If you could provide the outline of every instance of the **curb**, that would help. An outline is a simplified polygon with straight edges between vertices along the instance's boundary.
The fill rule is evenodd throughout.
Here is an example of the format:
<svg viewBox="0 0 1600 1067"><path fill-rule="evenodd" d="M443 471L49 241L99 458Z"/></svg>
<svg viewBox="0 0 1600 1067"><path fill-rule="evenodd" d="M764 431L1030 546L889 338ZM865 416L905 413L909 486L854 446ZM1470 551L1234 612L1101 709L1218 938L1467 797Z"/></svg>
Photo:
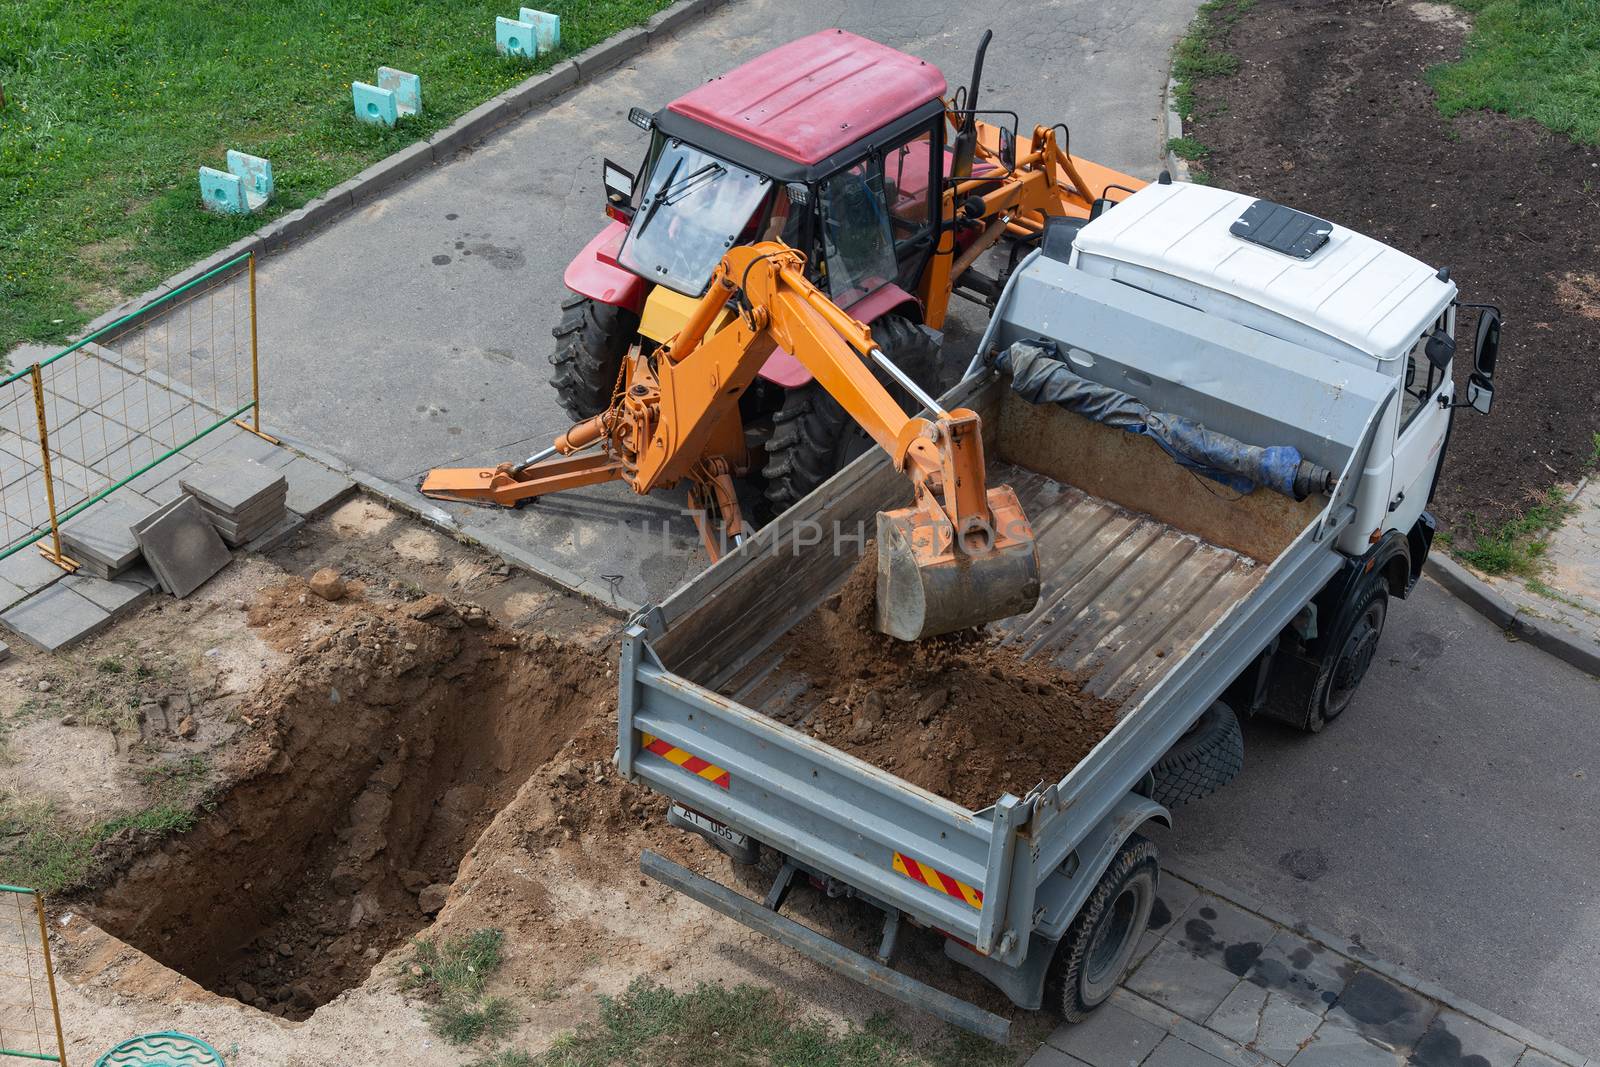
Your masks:
<svg viewBox="0 0 1600 1067"><path fill-rule="evenodd" d="M1193 182L1188 162L1180 158L1168 147L1173 139L1184 137L1182 115L1177 111L1175 97L1177 81L1169 76L1165 93L1163 135L1160 147L1164 155L1166 167L1175 181Z"/></svg>
<svg viewBox="0 0 1600 1067"><path fill-rule="evenodd" d="M362 490L398 510L431 526L457 542L478 546L502 558L505 562L535 575L579 597L599 610L617 619L628 619L643 606L617 595L606 585L584 577L552 561L542 558L490 531L464 527L445 511L422 500L395 483L350 465L347 461L299 438L279 433L280 439L296 451L352 479Z"/></svg>
<svg viewBox="0 0 1600 1067"><path fill-rule="evenodd" d="M1374 957L1363 946L1350 944L1349 939L1287 916L1240 891L1199 877L1182 865L1162 862L1162 871L1202 891L1262 917L1275 924L1323 944L1385 978L1507 1036L1568 1067L1600 1067L1600 1061L1535 1033L1400 966Z"/></svg>
<svg viewBox="0 0 1600 1067"><path fill-rule="evenodd" d="M1423 571L1469 607L1503 630L1582 671L1600 679L1600 647L1579 637L1565 633L1512 604L1465 567L1442 553L1430 553Z"/></svg>
<svg viewBox="0 0 1600 1067"><path fill-rule="evenodd" d="M527 79L464 114L443 129L376 162L352 178L219 251L165 279L153 289L95 318L74 335L81 338L97 331L226 262L249 251L260 255L278 251L350 210L382 195L385 191L431 165L446 162L503 125L577 85L610 70L645 50L653 42L680 30L692 20L726 4L729 0L678 0L642 24L623 31Z"/></svg>

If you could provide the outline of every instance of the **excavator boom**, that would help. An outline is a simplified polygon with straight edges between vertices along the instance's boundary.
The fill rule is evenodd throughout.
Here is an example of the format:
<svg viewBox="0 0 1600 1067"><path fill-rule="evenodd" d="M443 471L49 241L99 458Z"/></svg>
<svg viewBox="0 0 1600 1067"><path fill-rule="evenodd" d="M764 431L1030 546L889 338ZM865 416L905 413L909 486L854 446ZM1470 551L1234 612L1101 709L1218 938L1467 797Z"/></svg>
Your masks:
<svg viewBox="0 0 1600 1067"><path fill-rule="evenodd" d="M986 487L980 419L967 409L947 411L900 372L873 341L870 330L837 307L805 277L803 254L779 242L730 248L701 300L676 336L649 354L637 349L626 358L618 391L609 410L571 428L540 456L490 469L443 469L431 471L419 487L426 496L512 506L560 489L620 478L641 494L689 479L706 546L715 559L719 540L710 529L710 514L720 516L723 534L738 541L745 531L729 475L749 467L737 402L773 350L780 346L798 359L817 381L909 477L915 494L912 506L878 516L878 629L907 641L1029 611L1038 600L1038 558L1031 528L1010 487ZM911 393L934 417L907 415L872 370L874 366ZM739 312L715 326L730 301ZM577 456L596 446L603 452Z"/></svg>

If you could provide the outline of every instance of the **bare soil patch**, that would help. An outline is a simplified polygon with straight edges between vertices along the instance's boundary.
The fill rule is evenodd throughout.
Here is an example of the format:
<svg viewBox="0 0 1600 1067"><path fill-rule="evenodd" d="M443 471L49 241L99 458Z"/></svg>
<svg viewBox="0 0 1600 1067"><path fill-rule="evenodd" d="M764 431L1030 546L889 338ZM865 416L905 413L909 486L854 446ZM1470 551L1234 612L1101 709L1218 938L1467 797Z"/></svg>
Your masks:
<svg viewBox="0 0 1600 1067"><path fill-rule="evenodd" d="M1040 782L1058 779L1075 765L1116 725L1117 706L1087 693L1073 675L1042 662L1028 660L978 629L907 644L874 630L876 551L870 546L843 588L782 640L783 664L797 668L812 684L800 702L815 705L803 726L815 737L973 810L988 807L1007 791L1020 795Z"/></svg>
<svg viewBox="0 0 1600 1067"><path fill-rule="evenodd" d="M1467 302L1498 304L1507 317L1494 412L1487 418L1458 413L1434 509L1455 524L1470 516L1498 526L1554 482L1576 480L1592 452L1592 436L1600 427L1600 340L1583 280L1600 268L1600 149L1581 146L1532 122L1484 112L1441 118L1425 74L1431 66L1458 59L1468 26L1463 19L1439 17L1438 4L1375 4L1353 0L1284 0L1255 6L1236 22L1223 46L1241 60L1237 77L1198 81L1192 135L1211 150L1204 167L1215 183L1300 208L1361 230L1435 265L1449 267ZM1464 312L1457 351L1470 353L1475 316ZM1457 358L1458 393L1463 395L1469 360Z"/></svg>

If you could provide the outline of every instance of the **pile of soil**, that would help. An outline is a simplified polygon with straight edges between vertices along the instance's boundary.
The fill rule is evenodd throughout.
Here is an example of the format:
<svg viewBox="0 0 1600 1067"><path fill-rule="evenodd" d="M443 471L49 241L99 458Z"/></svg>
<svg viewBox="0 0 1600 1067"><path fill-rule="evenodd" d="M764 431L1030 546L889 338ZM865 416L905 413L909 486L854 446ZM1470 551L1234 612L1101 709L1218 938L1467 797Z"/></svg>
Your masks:
<svg viewBox="0 0 1600 1067"><path fill-rule="evenodd" d="M227 775L235 784L193 830L142 854L85 908L97 924L208 989L295 1020L365 979L378 959L424 926L451 901L461 862L484 829L537 771L548 771L548 790L566 797L539 832L548 841L562 841L581 823L620 809L584 796L597 760L574 758L570 742L579 735L597 742L614 724L615 683L605 656L544 637L502 631L479 609L458 609L435 595L406 604L326 603L295 579L268 590L248 606L248 621L270 644L291 655L290 668L271 677L237 712L252 738L238 749Z"/></svg>
<svg viewBox="0 0 1600 1067"><path fill-rule="evenodd" d="M1203 166L1214 183L1299 208L1370 234L1433 265L1448 266L1465 302L1498 304L1506 319L1492 416L1458 412L1434 509L1455 526L1472 517L1492 527L1510 517L1550 484L1580 477L1600 427L1600 329L1600 149L1578 145L1530 120L1483 112L1443 119L1425 75L1430 67L1458 58L1468 30L1465 14L1438 3L1373 4L1364 0L1286 0L1253 6L1235 23L1223 47L1241 60L1238 76L1197 82L1195 121L1185 129L1211 151ZM1476 315L1463 311L1457 345L1458 396L1464 397Z"/></svg>
<svg viewBox="0 0 1600 1067"><path fill-rule="evenodd" d="M798 701L814 706L800 727L826 742L965 807L979 809L992 805L1005 791L1021 796L1035 785L1064 777L1117 723L1117 706L1086 692L1078 678L1049 664L1021 659L1020 653L979 628L907 644L874 630L876 550L871 544L839 594L827 601L779 642L785 668L797 670L811 685Z"/></svg>

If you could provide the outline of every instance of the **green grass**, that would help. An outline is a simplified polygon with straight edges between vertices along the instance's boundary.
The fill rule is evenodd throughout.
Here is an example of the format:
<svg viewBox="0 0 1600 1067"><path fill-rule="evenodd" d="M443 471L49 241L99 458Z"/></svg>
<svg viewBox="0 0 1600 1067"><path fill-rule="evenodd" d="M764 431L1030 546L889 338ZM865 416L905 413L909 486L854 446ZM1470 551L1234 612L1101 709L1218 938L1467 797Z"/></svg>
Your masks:
<svg viewBox="0 0 1600 1067"><path fill-rule="evenodd" d="M1190 161L1197 161L1202 160L1209 154L1209 150L1203 144L1191 137L1169 138L1167 145L1167 149L1183 159Z"/></svg>
<svg viewBox="0 0 1600 1067"><path fill-rule="evenodd" d="M0 882L37 889L47 895L70 889L82 883L94 867L96 846L127 829L160 836L188 831L196 821L194 807L174 802L159 803L147 809L82 826L74 824L51 805L40 803L21 803L6 795L0 795Z"/></svg>
<svg viewBox="0 0 1600 1067"><path fill-rule="evenodd" d="M466 111L557 60L547 56L533 62L499 57L494 50L493 19L517 8L489 1L282 0L272 3L226 3L221 0L109 0L75 5L62 0L0 0L0 79L6 102L0 110L0 356L19 341L59 342L93 316L326 191L375 161L435 132ZM229 147L271 159L279 192L277 202L254 218L217 217L200 210L196 171L201 163L220 168ZM562 16L563 55L573 53L650 16L668 0L548 0L542 6ZM380 63L421 75L424 111L390 131L354 120L349 82L374 80ZM608 113L596 121L622 122Z"/></svg>
<svg viewBox="0 0 1600 1067"><path fill-rule="evenodd" d="M1175 105L1184 122L1192 119L1194 108L1194 83L1204 79L1231 76L1237 72L1240 60L1225 49L1224 42L1234 23L1254 5L1255 0L1208 0L1200 6L1187 34L1179 41L1174 51L1172 73L1175 84Z"/></svg>
<svg viewBox="0 0 1600 1067"><path fill-rule="evenodd" d="M502 963L503 932L493 929L479 929L464 935L457 935L441 940L417 939L413 958L402 971L401 987L433 1001L425 1013L435 1032L455 1045L502 1039L515 1027L516 1018L510 1002L500 997L484 997L485 984Z"/></svg>
<svg viewBox="0 0 1600 1067"><path fill-rule="evenodd" d="M1526 579L1538 578L1546 566L1545 555L1549 548L1548 534L1559 527L1576 509L1559 489L1553 488L1545 493L1538 503L1493 530L1479 530L1469 515L1466 525L1473 542L1469 548L1452 543L1452 549L1458 558L1486 574L1520 577Z"/></svg>
<svg viewBox="0 0 1600 1067"><path fill-rule="evenodd" d="M1600 0L1454 0L1456 5L1474 14L1473 27L1459 61L1439 66L1429 73L1442 112L1447 118L1467 110L1486 109L1532 119L1581 143L1600 144Z"/></svg>
<svg viewBox="0 0 1600 1067"><path fill-rule="evenodd" d="M686 1067L712 1062L728 1067L986 1067L1013 1063L1013 1051L950 1029L931 1043L919 1041L881 1017L839 1034L818 1020L802 1018L794 1002L772 989L745 984L735 986L703 985L681 994L644 979L637 979L619 998L601 997L599 1020L559 1039L551 1049L540 1056L506 1061L509 1067Z"/></svg>

